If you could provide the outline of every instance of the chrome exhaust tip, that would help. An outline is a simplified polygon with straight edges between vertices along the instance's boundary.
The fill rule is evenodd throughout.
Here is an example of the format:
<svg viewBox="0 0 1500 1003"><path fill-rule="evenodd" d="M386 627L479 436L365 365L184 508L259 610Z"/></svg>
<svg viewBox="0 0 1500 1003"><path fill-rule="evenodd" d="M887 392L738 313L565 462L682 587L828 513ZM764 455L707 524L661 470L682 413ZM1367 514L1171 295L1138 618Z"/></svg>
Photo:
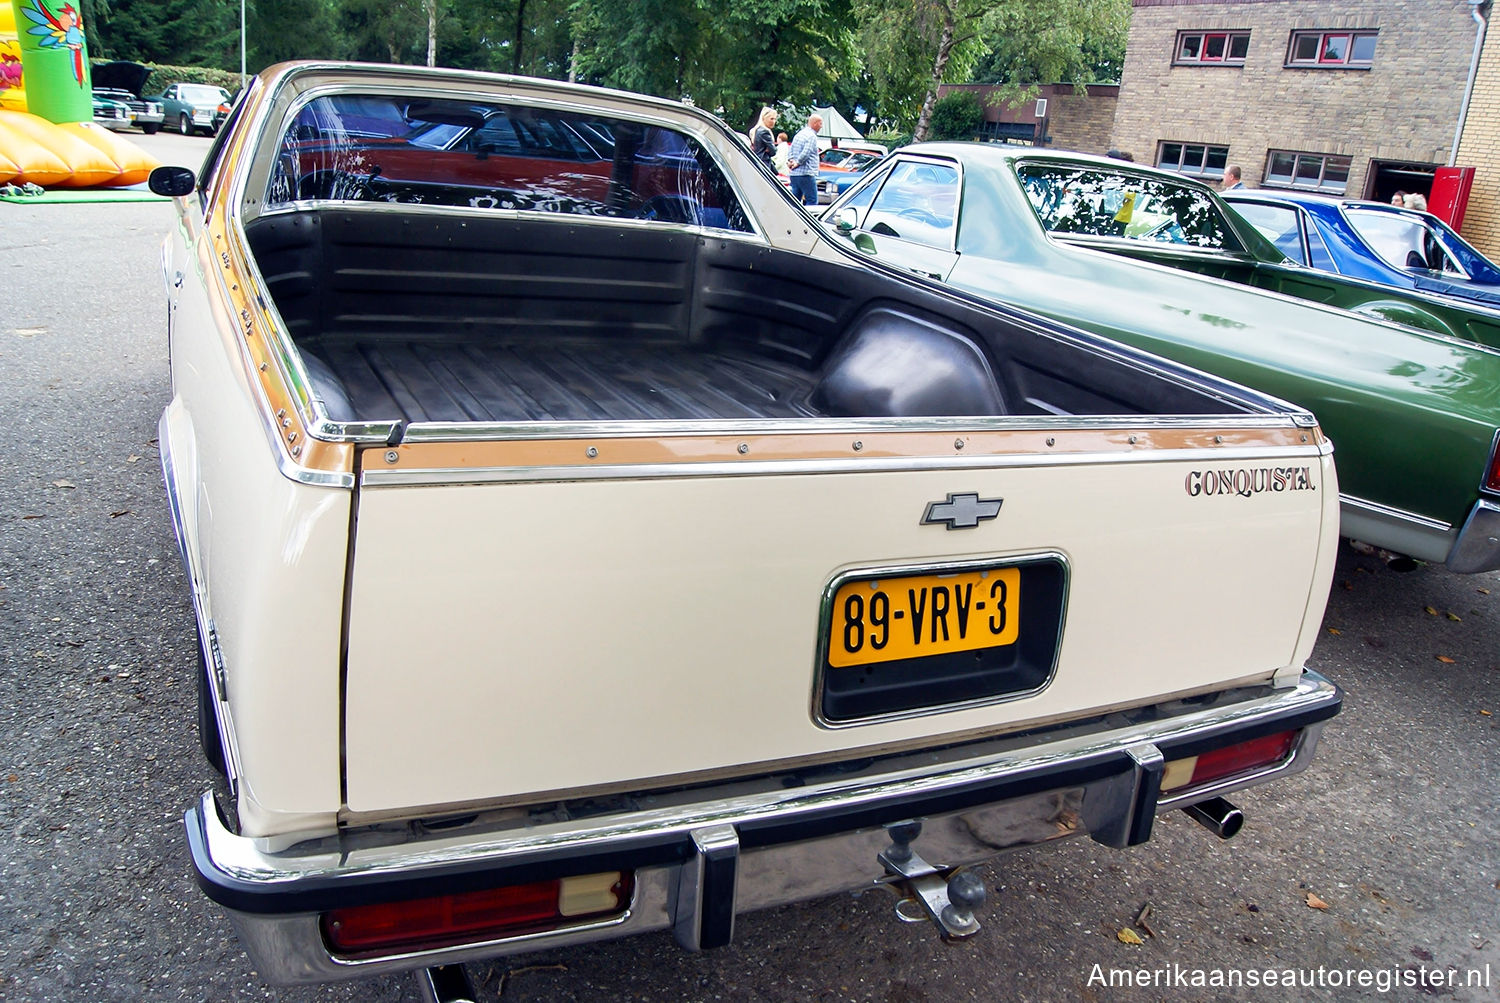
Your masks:
<svg viewBox="0 0 1500 1003"><path fill-rule="evenodd" d="M1185 813L1211 831L1222 840L1230 839L1240 831L1245 821L1243 813L1235 806L1223 798L1214 798L1182 808Z"/></svg>

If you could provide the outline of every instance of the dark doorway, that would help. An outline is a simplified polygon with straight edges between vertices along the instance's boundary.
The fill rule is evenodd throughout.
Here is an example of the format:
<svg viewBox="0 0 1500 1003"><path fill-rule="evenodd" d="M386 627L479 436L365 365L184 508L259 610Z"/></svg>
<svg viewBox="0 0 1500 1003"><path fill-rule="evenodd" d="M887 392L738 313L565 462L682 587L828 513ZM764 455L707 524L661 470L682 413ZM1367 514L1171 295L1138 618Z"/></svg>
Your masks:
<svg viewBox="0 0 1500 1003"><path fill-rule="evenodd" d="M1426 198L1430 193L1433 182L1435 168L1442 165L1409 162L1372 160L1365 184L1364 198L1376 201L1389 202L1396 191L1419 192Z"/></svg>

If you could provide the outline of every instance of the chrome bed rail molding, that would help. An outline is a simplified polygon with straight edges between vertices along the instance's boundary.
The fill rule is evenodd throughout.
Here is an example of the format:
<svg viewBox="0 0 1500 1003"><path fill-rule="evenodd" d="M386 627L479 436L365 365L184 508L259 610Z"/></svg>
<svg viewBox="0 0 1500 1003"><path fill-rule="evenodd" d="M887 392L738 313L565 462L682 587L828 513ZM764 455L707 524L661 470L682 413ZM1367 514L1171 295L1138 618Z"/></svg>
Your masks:
<svg viewBox="0 0 1500 1003"><path fill-rule="evenodd" d="M1322 724L1339 712L1342 694L1319 674L1305 670L1298 686L1277 690L1262 687L1113 714L1090 722L871 762L855 771L813 770L802 786L746 782L641 795L630 806L550 814L433 831L417 823L374 826L272 852L265 842L229 833L209 794L184 817L199 884L208 896L228 908L259 971L275 982L327 980L616 936L694 923L673 891L684 868L694 865L704 831L735 832L743 862L732 907L743 911L880 883L875 857L887 824L923 818L935 842L921 846L925 858L949 866L979 862L1002 849L1086 832L1099 842L1118 848L1145 842L1157 811L1302 770L1311 758ZM329 908L430 896L618 868L637 871L637 896L625 916L596 924L494 942L363 961L334 958L320 940L317 914ZM1302 731L1301 741L1281 764L1186 795L1159 798L1162 762L1289 729ZM944 826L939 820L962 815L965 821L991 811L1030 820L1005 841L959 847L948 842L962 825ZM838 855L852 846L874 845L869 854Z"/></svg>

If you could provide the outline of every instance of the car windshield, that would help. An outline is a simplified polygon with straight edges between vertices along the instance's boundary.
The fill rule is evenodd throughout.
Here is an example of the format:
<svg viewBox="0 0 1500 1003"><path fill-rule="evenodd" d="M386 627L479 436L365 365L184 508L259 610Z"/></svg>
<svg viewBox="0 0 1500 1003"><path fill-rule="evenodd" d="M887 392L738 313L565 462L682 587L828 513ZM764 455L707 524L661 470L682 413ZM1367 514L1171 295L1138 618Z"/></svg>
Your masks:
<svg viewBox="0 0 1500 1003"><path fill-rule="evenodd" d="M592 114L515 104L409 98L397 95L343 94L318 97L300 109L285 129L266 197L270 207L300 200L379 201L639 218L750 232L752 228L729 182L713 158L693 138L660 126L598 117Z"/></svg>
<svg viewBox="0 0 1500 1003"><path fill-rule="evenodd" d="M179 94L182 100L204 103L217 103L226 102L229 96L227 92L219 88L207 85L182 85L179 89Z"/></svg>
<svg viewBox="0 0 1500 1003"><path fill-rule="evenodd" d="M1021 183L1043 227L1050 233L1068 237L1107 237L1237 251L1244 250L1221 210L1206 192L1165 179L1153 178L1110 170L1025 162L1017 167Z"/></svg>
<svg viewBox="0 0 1500 1003"><path fill-rule="evenodd" d="M1398 268L1416 268L1443 272L1452 275L1463 276L1464 272L1445 251L1436 233L1419 217L1381 210L1351 209L1346 212L1350 223L1375 253L1388 263Z"/></svg>

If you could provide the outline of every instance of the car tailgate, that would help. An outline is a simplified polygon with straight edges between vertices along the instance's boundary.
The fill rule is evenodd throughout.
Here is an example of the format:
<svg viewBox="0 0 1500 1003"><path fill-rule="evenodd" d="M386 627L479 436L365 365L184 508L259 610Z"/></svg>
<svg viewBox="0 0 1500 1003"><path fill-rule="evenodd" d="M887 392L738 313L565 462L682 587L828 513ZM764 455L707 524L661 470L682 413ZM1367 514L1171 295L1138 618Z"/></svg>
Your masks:
<svg viewBox="0 0 1500 1003"><path fill-rule="evenodd" d="M634 789L985 735L1270 678L1307 657L1326 594L1338 505L1329 446L1316 430L1269 418L1262 427L1173 427L1156 418L1151 425L954 433L949 431L840 436L569 441L565 443L420 444L364 452L349 589L344 732L347 810L355 814L542 799L553 793ZM977 692L920 657L893 670L872 649L875 633L921 628L939 645L932 617L941 582L978 587L964 602L973 630L996 623L976 605L1002 578L1021 589L1004 642L1034 663ZM878 618L865 601L886 582L890 596ZM957 635L957 590L940 597ZM829 681L851 699L828 710Z"/></svg>

